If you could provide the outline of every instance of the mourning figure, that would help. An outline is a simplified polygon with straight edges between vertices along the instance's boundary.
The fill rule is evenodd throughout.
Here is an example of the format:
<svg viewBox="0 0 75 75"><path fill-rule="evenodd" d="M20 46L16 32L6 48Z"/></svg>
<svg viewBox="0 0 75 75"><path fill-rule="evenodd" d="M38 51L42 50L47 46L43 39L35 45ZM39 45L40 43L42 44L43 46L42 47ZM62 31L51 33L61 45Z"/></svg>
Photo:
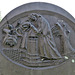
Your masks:
<svg viewBox="0 0 75 75"><path fill-rule="evenodd" d="M38 54L40 57L53 58L57 58L55 59L62 58L61 54L59 53L56 47L56 45L53 38L50 25L49 24L46 19L42 16L38 14L34 13L31 13L28 17L28 18L27 22L24 22L23 26L22 24L22 29L25 30L23 37L23 38L22 42L21 47L27 49L27 51L29 54L33 54L34 51L34 54ZM32 46L33 45L35 46ZM32 48L33 47L35 48Z"/></svg>

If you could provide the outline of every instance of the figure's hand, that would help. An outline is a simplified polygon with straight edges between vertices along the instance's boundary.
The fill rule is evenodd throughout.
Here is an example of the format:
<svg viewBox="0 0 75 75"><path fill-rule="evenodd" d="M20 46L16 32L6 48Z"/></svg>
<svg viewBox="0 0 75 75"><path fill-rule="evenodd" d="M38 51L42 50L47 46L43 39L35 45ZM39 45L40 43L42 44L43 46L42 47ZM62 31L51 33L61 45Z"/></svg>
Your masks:
<svg viewBox="0 0 75 75"><path fill-rule="evenodd" d="M43 33L40 29L37 33L37 35L43 35Z"/></svg>
<svg viewBox="0 0 75 75"><path fill-rule="evenodd" d="M29 24L29 25L32 29L34 26L35 25Z"/></svg>

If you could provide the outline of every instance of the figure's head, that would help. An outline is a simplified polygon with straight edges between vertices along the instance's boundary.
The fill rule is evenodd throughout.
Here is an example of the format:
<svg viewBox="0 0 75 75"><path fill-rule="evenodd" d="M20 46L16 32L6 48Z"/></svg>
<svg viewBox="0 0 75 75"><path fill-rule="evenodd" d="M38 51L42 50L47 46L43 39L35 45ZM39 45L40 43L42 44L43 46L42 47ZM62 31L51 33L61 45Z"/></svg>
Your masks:
<svg viewBox="0 0 75 75"><path fill-rule="evenodd" d="M37 21L39 17L40 17L42 16L36 13L31 13L28 17L30 21Z"/></svg>

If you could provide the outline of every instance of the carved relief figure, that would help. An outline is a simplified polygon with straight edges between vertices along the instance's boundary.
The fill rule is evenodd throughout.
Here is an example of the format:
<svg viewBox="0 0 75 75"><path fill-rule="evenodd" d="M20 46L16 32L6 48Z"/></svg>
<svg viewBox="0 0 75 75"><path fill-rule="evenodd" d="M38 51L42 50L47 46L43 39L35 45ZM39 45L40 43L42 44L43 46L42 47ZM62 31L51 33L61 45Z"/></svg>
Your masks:
<svg viewBox="0 0 75 75"><path fill-rule="evenodd" d="M26 24L22 25L23 29L24 27L26 31L25 32L24 36L22 37L24 37L22 42L22 46L20 47L24 48L25 47L28 51L30 48L28 50L28 44L30 46L29 44L32 43L27 41L32 40L30 41L35 40L37 40L35 42L35 46L37 46L33 48L38 49L37 51L37 55L38 53L40 57L53 58L57 58L55 59L62 58L56 47L52 34L50 26L46 19L42 16L38 14L34 13L33 13L28 16L28 20L26 21L29 21L24 23ZM31 50L33 46L31 45L32 46L31 48ZM27 31L26 29L27 27Z"/></svg>
<svg viewBox="0 0 75 75"><path fill-rule="evenodd" d="M70 32L70 31L67 27L66 23L61 20L57 20L59 21L57 22L52 30L53 32L53 34L56 34L54 35L60 37L60 40L61 44L60 42L61 46L61 50L63 50L63 54L65 55L72 52L75 52L75 50L71 45L69 40Z"/></svg>

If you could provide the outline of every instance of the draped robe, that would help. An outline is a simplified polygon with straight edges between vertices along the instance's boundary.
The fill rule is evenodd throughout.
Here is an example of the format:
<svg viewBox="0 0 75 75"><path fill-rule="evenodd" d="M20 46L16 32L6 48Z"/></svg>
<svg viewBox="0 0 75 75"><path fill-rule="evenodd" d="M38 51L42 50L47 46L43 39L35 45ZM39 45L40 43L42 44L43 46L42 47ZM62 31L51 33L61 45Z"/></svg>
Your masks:
<svg viewBox="0 0 75 75"><path fill-rule="evenodd" d="M48 22L46 21L46 19L41 16L37 21L37 22L31 22L31 27L29 32L25 32L25 38L24 38L25 44L24 43L25 47L27 47L27 51L28 51L28 53L33 54L32 52L34 52L35 54L38 54L40 57L46 57L46 58L61 58L61 54L58 51L56 47L55 43L52 35L51 28ZM37 37L38 39L37 41L38 41L37 45L34 46L37 46L36 48L39 48L37 49L38 51L37 52L31 51L29 49L34 50L32 47L32 44L29 43L29 41L28 41L29 39L26 39L30 37L34 37L34 38ZM30 48L28 48L29 46L31 46ZM30 44L30 45L29 44ZM29 46L28 46L29 45Z"/></svg>

